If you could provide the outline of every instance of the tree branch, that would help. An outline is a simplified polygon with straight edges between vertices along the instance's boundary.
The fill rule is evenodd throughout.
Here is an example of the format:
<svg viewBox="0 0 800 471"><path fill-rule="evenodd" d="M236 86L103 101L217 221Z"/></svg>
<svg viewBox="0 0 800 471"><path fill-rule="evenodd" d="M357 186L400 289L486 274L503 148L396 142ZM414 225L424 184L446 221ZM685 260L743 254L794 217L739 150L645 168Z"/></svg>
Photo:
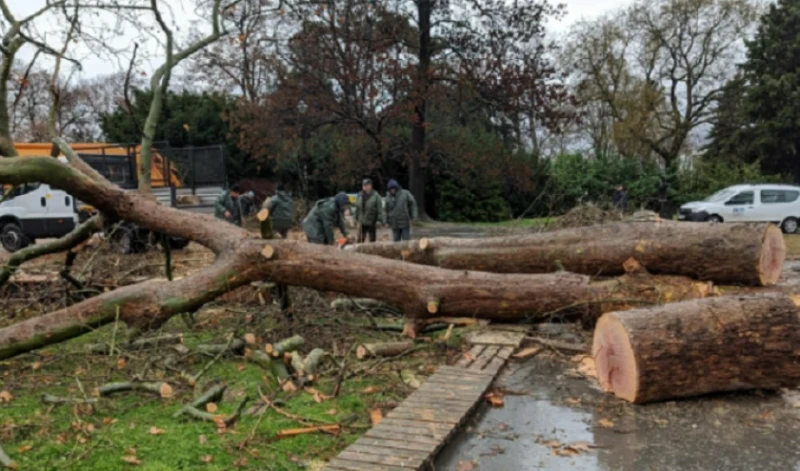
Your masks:
<svg viewBox="0 0 800 471"><path fill-rule="evenodd" d="M91 235L99 231L100 227L97 216L91 218L70 233L63 237L50 242L35 244L17 252L13 253L5 265L0 268L0 287L8 280L24 262L42 256L68 250L87 240Z"/></svg>

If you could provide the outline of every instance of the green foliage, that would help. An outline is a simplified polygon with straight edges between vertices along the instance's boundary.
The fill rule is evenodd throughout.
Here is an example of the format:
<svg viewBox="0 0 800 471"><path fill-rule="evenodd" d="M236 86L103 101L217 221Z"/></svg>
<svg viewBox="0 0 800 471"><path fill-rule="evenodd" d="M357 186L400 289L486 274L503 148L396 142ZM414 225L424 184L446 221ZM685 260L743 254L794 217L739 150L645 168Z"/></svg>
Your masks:
<svg viewBox="0 0 800 471"><path fill-rule="evenodd" d="M656 198L661 171L654 162L627 158L616 155L606 156L590 159L580 154L563 154L553 158L550 167L548 190L549 207L551 212L557 214L565 212L577 204L591 202L601 204L610 202L616 185L623 185L627 191L629 208L636 208L653 204Z"/></svg>
<svg viewBox="0 0 800 471"><path fill-rule="evenodd" d="M478 178L470 178L470 184L463 178L456 179L447 177L438 188L437 207L440 220L450 222L469 222L473 221L488 222L496 222L508 220L511 216L511 211L507 202L504 198L502 185L497 181L483 181Z"/></svg>
<svg viewBox="0 0 800 471"><path fill-rule="evenodd" d="M230 131L225 115L235 109L235 101L229 96L219 93L199 93L183 91L179 93L169 92L165 98L165 103L156 128L155 143L166 142L172 147L224 145L227 151L229 176L234 180L246 176L253 176L259 173L260 168L238 149L235 136ZM101 116L101 128L107 141L119 143L132 143L141 141L141 129L147 117L152 99L152 91L133 89L132 94L132 111L120 104L113 112Z"/></svg>
<svg viewBox="0 0 800 471"><path fill-rule="evenodd" d="M800 36L796 27L800 22L800 3L788 0L780 0L771 4L763 17L755 38L747 43L747 58L742 67L743 79L739 84L735 81L728 85L711 135L712 139L708 154L710 158L724 158L732 156L738 161L750 163L760 161L761 167L768 174L792 174L795 178L800 177L800 166L797 161L800 147L800 76L796 64L800 63Z"/></svg>

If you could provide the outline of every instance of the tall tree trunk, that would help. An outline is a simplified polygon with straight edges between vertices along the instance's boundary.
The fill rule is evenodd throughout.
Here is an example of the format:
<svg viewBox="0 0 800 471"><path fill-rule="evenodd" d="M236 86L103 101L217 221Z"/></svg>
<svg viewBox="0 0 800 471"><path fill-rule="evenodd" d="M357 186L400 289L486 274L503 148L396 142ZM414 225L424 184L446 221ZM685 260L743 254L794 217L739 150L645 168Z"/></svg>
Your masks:
<svg viewBox="0 0 800 471"><path fill-rule="evenodd" d="M409 242L365 244L349 247L352 251L450 269L486 271L500 273L547 273L561 269L591 276L616 276L625 272L624 263L632 257L651 273L679 275L723 283L737 283L753 285L771 285L776 283L782 270L786 250L782 233L775 225L717 224L666 222L642 222L593 226L517 236L474 239L436 238Z"/></svg>
<svg viewBox="0 0 800 471"><path fill-rule="evenodd" d="M430 68L432 52L431 47L431 18L435 0L416 0L418 13L419 41L415 104L415 118L413 123L411 149L411 155L408 163L409 177L409 190L417 201L420 219L425 220L430 219L427 213L425 191L427 181L426 158L427 95L429 91L431 81Z"/></svg>

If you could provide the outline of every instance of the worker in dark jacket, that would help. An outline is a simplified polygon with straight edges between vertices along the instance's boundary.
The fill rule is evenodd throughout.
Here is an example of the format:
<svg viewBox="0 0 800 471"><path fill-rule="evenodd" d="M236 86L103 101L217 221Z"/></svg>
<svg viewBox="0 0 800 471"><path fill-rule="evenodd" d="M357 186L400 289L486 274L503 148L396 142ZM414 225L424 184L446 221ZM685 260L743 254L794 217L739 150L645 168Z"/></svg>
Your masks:
<svg viewBox="0 0 800 471"><path fill-rule="evenodd" d="M233 224L241 226L243 218L246 215L251 204L252 196L252 192L242 195L239 184L232 184L228 190L224 191L220 194L215 202L215 217L219 219L223 219Z"/></svg>
<svg viewBox="0 0 800 471"><path fill-rule="evenodd" d="M418 220L418 208L417 203L413 196L409 191L402 189L396 180L392 179L387 186L388 190L386 196L386 212L388 217L388 221L393 233L393 239L395 242L403 240L410 240L410 236L411 220Z"/></svg>
<svg viewBox="0 0 800 471"><path fill-rule="evenodd" d="M348 234L345 222L345 217L349 212L349 199L346 193L341 192L332 198L327 198L317 201L306 217L303 222L303 228L309 242L318 244L333 245L336 243L334 236L334 227L338 227L343 235L347 238Z"/></svg>
<svg viewBox="0 0 800 471"><path fill-rule="evenodd" d="M293 227L293 202L291 197L285 190L285 188L281 183L277 188L275 195L265 201L261 208L269 210L269 218L272 224L272 229L280 234L283 239L287 239L288 231Z"/></svg>
<svg viewBox="0 0 800 471"><path fill-rule="evenodd" d="M377 236L377 225L379 221L386 226L387 220L383 200L379 194L373 190L373 185L371 179L367 178L362 181L362 191L358 193L356 201L355 218L359 226L358 242L361 243L365 241L368 234L370 242L376 242Z"/></svg>

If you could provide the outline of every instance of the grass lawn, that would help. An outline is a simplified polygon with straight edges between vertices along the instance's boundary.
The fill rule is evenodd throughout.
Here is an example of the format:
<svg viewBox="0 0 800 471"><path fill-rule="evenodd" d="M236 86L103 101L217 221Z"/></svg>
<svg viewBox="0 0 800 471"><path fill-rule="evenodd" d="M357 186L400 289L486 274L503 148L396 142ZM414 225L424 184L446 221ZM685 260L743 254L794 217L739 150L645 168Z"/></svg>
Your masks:
<svg viewBox="0 0 800 471"><path fill-rule="evenodd" d="M205 470L316 470L371 427L370 409L390 410L413 390L400 379L408 372L423 379L462 339L456 334L447 342L422 343L420 351L393 361L357 361L353 349L359 342L387 340L397 335L370 330L362 316L302 315L298 325L244 325L242 312L233 307L227 316L218 312L198 322L204 326L188 329L179 318L169 322L163 332L184 332L184 345L190 349L201 343L225 343L227 332L254 333L261 348L295 330L307 339L303 354L318 346L330 351L334 342L347 360L348 374L337 397L332 398L340 368L328 363L311 390L284 391L266 371L240 357L219 358L194 388L161 365L166 356L178 356L180 369L194 375L213 359L207 356L192 354L177 355L171 346L148 352L129 352L122 355L86 354L86 343L111 342L113 326L51 348L0 363L0 444L22 470L48 471L75 470L110 471L133 469L148 471ZM284 412L261 407L262 414L246 414L230 429L219 430L215 423L187 417L173 419L173 414L218 381L228 385L225 395L214 414L230 415L245 396L250 398L248 409L260 402L259 389ZM101 399L94 405L48 405L40 400L43 393L72 398L93 397L95 388L108 382L134 380L171 382L175 397L163 398L147 392L128 392ZM278 431L324 424L339 424L342 430L339 434L312 433L277 439ZM258 322L275 323L281 316L268 313Z"/></svg>

